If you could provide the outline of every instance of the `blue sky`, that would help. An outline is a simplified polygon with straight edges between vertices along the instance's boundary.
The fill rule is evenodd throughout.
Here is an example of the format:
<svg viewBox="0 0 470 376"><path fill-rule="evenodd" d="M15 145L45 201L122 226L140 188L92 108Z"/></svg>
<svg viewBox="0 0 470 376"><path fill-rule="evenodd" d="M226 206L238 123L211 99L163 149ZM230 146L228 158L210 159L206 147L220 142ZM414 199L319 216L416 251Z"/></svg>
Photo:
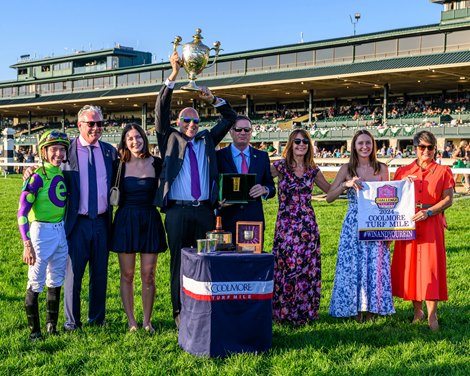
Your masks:
<svg viewBox="0 0 470 376"><path fill-rule="evenodd" d="M236 52L301 42L301 33L305 42L348 36L354 33L350 19L357 12L362 15L355 28L358 34L439 23L442 5L432 3L428 0L399 0L395 1L379 0L286 0L256 1L240 0L232 2L224 0L206 1L190 0L133 0L95 1L53 0L46 1L26 0L19 2L2 0L1 10L0 33L2 51L0 55L0 81L15 79L16 71L8 67L15 63L21 55L29 54L33 57L60 56L71 53L75 50L94 50L113 47L115 43L153 53L155 61L167 61L172 48L171 43L176 35L181 35L184 42L189 42L197 26L203 30L204 42L211 46L215 40L220 40L225 53Z"/></svg>

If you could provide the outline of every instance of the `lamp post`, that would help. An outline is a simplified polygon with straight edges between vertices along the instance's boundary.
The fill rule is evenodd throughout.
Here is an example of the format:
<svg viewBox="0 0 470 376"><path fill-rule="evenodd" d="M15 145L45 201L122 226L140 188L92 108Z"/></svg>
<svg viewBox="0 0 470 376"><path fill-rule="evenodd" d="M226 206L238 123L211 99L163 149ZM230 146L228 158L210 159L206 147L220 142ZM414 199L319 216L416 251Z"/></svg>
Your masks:
<svg viewBox="0 0 470 376"><path fill-rule="evenodd" d="M352 25L353 23L354 37L356 34L356 25L359 21L360 17L361 19L361 14L359 13L355 13L354 16L354 20L355 18L354 22L353 19L350 14L350 18Z"/></svg>

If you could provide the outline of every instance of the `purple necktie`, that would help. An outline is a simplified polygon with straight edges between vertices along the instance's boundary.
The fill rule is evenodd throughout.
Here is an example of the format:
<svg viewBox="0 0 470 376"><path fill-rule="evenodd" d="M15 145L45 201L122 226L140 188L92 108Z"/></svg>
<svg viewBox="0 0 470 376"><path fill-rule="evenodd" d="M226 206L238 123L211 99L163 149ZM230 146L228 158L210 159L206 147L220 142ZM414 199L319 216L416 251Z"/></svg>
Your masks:
<svg viewBox="0 0 470 376"><path fill-rule="evenodd" d="M242 151L240 154L242 159L241 166L241 173L243 174L247 174L248 172L248 166L246 158L244 153Z"/></svg>
<svg viewBox="0 0 470 376"><path fill-rule="evenodd" d="M98 212L98 199L97 182L97 178L95 161L93 149L96 147L92 145L87 145L88 153L88 181L89 189L88 196L89 194L88 207L88 216L92 219L97 218Z"/></svg>
<svg viewBox="0 0 470 376"><path fill-rule="evenodd" d="M198 163L195 152L194 152L192 143L188 141L187 146L188 144L188 150L190 162L191 178L191 194L195 200L198 200L201 195L200 180L199 174Z"/></svg>

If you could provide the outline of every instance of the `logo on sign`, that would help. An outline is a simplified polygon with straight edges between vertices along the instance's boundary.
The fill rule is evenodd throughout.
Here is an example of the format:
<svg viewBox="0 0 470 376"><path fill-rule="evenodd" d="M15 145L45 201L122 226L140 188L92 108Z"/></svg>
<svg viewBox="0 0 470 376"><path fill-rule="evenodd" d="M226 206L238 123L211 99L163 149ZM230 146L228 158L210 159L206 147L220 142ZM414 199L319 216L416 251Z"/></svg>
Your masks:
<svg viewBox="0 0 470 376"><path fill-rule="evenodd" d="M377 188L377 196L375 202L379 209L394 209L397 205L399 201L397 193L397 188L389 185L384 185L384 186Z"/></svg>

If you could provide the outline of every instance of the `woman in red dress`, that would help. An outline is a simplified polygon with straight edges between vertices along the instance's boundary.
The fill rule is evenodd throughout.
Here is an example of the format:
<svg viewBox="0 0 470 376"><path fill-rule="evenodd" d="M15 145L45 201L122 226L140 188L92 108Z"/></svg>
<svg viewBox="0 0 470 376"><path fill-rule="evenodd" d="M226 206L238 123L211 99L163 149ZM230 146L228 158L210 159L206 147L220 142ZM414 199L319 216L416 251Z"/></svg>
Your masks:
<svg viewBox="0 0 470 376"><path fill-rule="evenodd" d="M437 141L434 135L428 131L421 131L414 136L413 142L417 156L417 160L410 164L399 168L395 175L395 180L405 179L407 178L413 180L415 188L416 213L413 218L416 223L416 240L396 241L395 244L392 265L392 291L394 296L413 301L414 311L413 323L424 319L422 301L426 301L429 327L433 330L438 330L437 305L438 300L444 301L448 299L446 279L446 255L444 235L445 220L443 211L452 205L454 181L449 167L440 165L435 162L436 147Z"/></svg>

